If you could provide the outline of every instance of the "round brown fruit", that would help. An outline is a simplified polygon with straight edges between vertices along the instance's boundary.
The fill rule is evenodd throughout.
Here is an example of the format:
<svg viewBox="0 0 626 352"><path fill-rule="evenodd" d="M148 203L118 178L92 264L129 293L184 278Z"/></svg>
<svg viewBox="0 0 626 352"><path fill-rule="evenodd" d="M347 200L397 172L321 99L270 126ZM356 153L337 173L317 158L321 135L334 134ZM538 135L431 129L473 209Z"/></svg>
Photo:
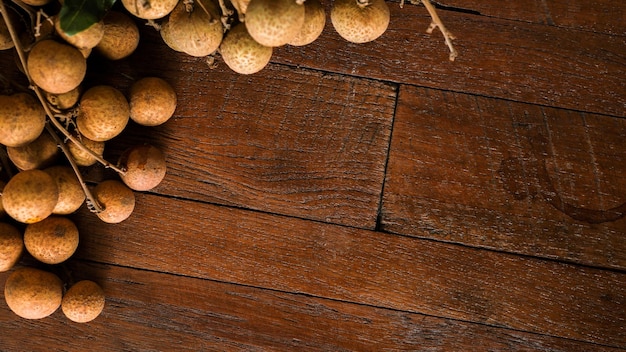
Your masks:
<svg viewBox="0 0 626 352"><path fill-rule="evenodd" d="M74 143L72 141L68 141L66 144L72 157L78 166L90 166L96 163L97 159L93 156L87 152L80 148ZM79 139L84 146L88 149L92 151L97 155L101 157L103 156L105 145L105 141L94 141L83 136L80 136Z"/></svg>
<svg viewBox="0 0 626 352"><path fill-rule="evenodd" d="M70 45L60 43L54 40L43 40L36 43L28 55L27 64L27 68L33 82L45 91L55 94L66 93L79 86L86 74L86 60L80 51L76 48Z"/></svg>
<svg viewBox="0 0 626 352"><path fill-rule="evenodd" d="M305 14L305 9L302 1L294 0L251 0L247 7L244 22L249 34L259 43L266 46L275 47L287 44L291 40L299 33L304 22Z"/></svg>
<svg viewBox="0 0 626 352"><path fill-rule="evenodd" d="M58 189L55 181L49 174L40 170L35 169L22 171L13 176L5 186L2 196L2 204L7 214L14 219L20 222L29 224L40 221L51 215L58 201Z"/></svg>
<svg viewBox="0 0 626 352"><path fill-rule="evenodd" d="M60 154L60 152L56 142L50 134L46 132L47 133L41 133L37 139L26 145L19 147L7 147L7 153L10 159L17 168L21 170L40 169L51 165L56 162Z"/></svg>
<svg viewBox="0 0 626 352"><path fill-rule="evenodd" d="M104 26L104 35L98 44L95 48L101 55L110 60L118 60L126 57L132 54L136 49L139 43L140 36L138 27L131 17L122 12L116 11L109 11L103 20Z"/></svg>
<svg viewBox="0 0 626 352"><path fill-rule="evenodd" d="M164 123L171 118L175 111L177 102L177 97L175 91L167 81L157 77L146 77L137 81L131 86L129 95L130 117L134 122L144 126L156 126Z"/></svg>
<svg viewBox="0 0 626 352"><path fill-rule="evenodd" d="M159 185L165 176L166 172L166 162L165 157L159 148L149 145L139 145L127 149L121 156L118 165L125 170L124 174L120 176L123 182L130 188L137 191L147 191Z"/></svg>
<svg viewBox="0 0 626 352"><path fill-rule="evenodd" d="M50 3L51 0L21 0L26 4L32 6L38 7L46 5L46 4Z"/></svg>
<svg viewBox="0 0 626 352"><path fill-rule="evenodd" d="M330 13L331 21L335 29L341 37L350 42L357 43L364 43L372 41L381 36L387 29L390 19L390 12L385 0L334 0Z"/></svg>
<svg viewBox="0 0 626 352"><path fill-rule="evenodd" d="M220 53L225 63L234 71L241 74L252 74L260 71L268 64L272 56L273 48L268 46L261 45L252 38L247 31L246 27L242 22L232 27L225 37L220 46Z"/></svg>
<svg viewBox="0 0 626 352"><path fill-rule="evenodd" d="M71 286L62 299L61 308L66 317L72 321L79 323L84 323L89 322L98 317L103 310L105 305L105 297L103 289L95 282L88 280L82 280Z"/></svg>
<svg viewBox="0 0 626 352"><path fill-rule="evenodd" d="M166 16L172 11L179 1L177 0L122 0L122 4L127 11L136 17L143 19L158 19Z"/></svg>
<svg viewBox="0 0 626 352"><path fill-rule="evenodd" d="M23 240L22 235L16 227L7 223L0 223L0 272L5 272L11 269L19 260L23 251Z"/></svg>
<svg viewBox="0 0 626 352"><path fill-rule="evenodd" d="M135 197L133 192L130 188L120 181L116 180L105 180L94 187L93 192L93 196L103 209L104 210L96 214L101 220L107 223L118 223L123 221L131 215L135 206Z"/></svg>
<svg viewBox="0 0 626 352"><path fill-rule="evenodd" d="M119 135L125 129L130 117L130 108L128 102L125 97L120 91L113 87L104 85L95 86L87 90L80 99L80 106L76 120L77 128L82 135L94 141L107 141Z"/></svg>
<svg viewBox="0 0 626 352"><path fill-rule="evenodd" d="M57 109L61 110L65 110L69 109L73 107L77 104L80 97L81 92L81 88L80 86L68 92L59 94L54 94L46 92L44 94L46 99L51 105Z"/></svg>
<svg viewBox="0 0 626 352"><path fill-rule="evenodd" d="M219 16L219 11L212 2L211 0L197 0L191 13L187 12L185 3L181 0L163 24L161 30L161 35L165 43L174 50L186 53L191 56L200 57L206 56L211 54L217 50L223 38L223 26Z"/></svg>
<svg viewBox="0 0 626 352"><path fill-rule="evenodd" d="M37 139L42 133L45 126L46 116L45 112L40 103L32 96L26 93L18 93L10 96L4 95L0 95L0 144L10 147L17 147L25 145Z"/></svg>
<svg viewBox="0 0 626 352"><path fill-rule="evenodd" d="M39 319L47 317L56 311L61 304L63 291L63 283L55 274L38 269L26 267L22 267L14 270L7 278L4 291L5 299L8 306L14 313L23 318L30 319Z"/></svg>
<svg viewBox="0 0 626 352"><path fill-rule="evenodd" d="M68 43L81 50L94 48L101 40L104 35L104 25L103 21L96 22L89 27L77 33L70 35L61 28L60 18L58 15L55 19L55 29L57 34Z"/></svg>
<svg viewBox="0 0 626 352"><path fill-rule="evenodd" d="M307 45L313 42L322 34L326 21L326 14L323 6L319 0L306 0L304 4L305 8L305 18L304 23L299 32L293 39L288 42L289 45L298 46L302 46Z"/></svg>
<svg viewBox="0 0 626 352"><path fill-rule="evenodd" d="M56 165L43 170L47 173L56 181L59 193L57 204L53 210L53 214L62 215L67 215L72 213L79 209L85 200L85 195L80 183L76 175L71 167L63 165Z"/></svg>
<svg viewBox="0 0 626 352"><path fill-rule="evenodd" d="M79 233L75 224L68 218L57 216L51 216L41 221L28 225L25 230L24 235L24 245L28 252L36 259L46 264L59 264L70 258L77 249L79 241Z"/></svg>

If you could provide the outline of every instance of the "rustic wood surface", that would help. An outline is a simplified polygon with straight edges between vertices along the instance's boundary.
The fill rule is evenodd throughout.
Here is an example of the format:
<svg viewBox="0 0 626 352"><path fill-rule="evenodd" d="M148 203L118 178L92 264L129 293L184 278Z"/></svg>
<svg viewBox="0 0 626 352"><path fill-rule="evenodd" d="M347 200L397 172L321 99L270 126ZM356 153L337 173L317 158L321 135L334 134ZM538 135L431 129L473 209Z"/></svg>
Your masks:
<svg viewBox="0 0 626 352"><path fill-rule="evenodd" d="M626 5L616 1L523 0L505 4L491 0L448 0L439 4L441 17L455 35L460 57L451 63L440 33L425 34L430 20L424 7L390 2L392 18L389 30L377 42L361 45L346 44L328 24L321 38L311 46L276 48L271 65L252 77L234 74L218 59L218 67L210 70L203 58L191 58L166 48L153 28L141 25L142 41L135 55L114 63L92 55L86 84L108 83L126 92L133 80L145 76L162 76L174 86L180 102L174 118L162 126L149 128L132 125L107 146L105 157L114 161L127 146L147 142L162 147L168 158L168 173L163 183L150 192L138 193L134 215L119 225L103 224L85 208L72 215L82 233L78 253L63 266L47 267L68 280L93 279L102 285L108 298L103 315L89 324L70 323L59 310L43 320L21 320L0 300L0 351L308 351L626 351L626 339L626 75ZM21 80L11 50L0 52L0 73ZM91 183L117 176L99 166L83 170ZM37 265L26 256L20 265ZM8 273L0 273L2 287Z"/></svg>

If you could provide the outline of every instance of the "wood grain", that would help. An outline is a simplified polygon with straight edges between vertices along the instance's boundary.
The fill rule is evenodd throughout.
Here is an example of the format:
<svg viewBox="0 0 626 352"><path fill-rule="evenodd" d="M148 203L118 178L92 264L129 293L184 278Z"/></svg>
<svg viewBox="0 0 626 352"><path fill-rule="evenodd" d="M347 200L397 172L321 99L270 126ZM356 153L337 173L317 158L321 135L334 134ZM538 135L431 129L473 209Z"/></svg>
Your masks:
<svg viewBox="0 0 626 352"><path fill-rule="evenodd" d="M570 30L543 25L451 12L446 13L446 25L458 38L455 42L460 55L455 62L448 62L448 52L439 33L429 35L424 32L431 20L422 7L406 6L403 10L391 5L392 20L386 33L375 42L364 44L351 44L340 38L329 23L321 37L311 45L303 47L283 47L275 50L273 61L335 72L452 91L463 92L537 104L626 117L626 93L623 83L626 79L626 62L624 38L585 31Z"/></svg>
<svg viewBox="0 0 626 352"><path fill-rule="evenodd" d="M139 194L134 215L121 224L111 225L102 224L95 216L83 212L76 215L78 229L85 229L77 257L107 263L308 295L527 331L626 348L626 315L623 308L626 295L626 274L581 267L448 244L303 220L145 194Z"/></svg>
<svg viewBox="0 0 626 352"><path fill-rule="evenodd" d="M617 349L586 343L421 315L254 288L113 266L88 264L73 262L70 267L77 277L94 280L102 285L107 296L106 309L99 318L88 324L71 323L58 311L48 318L32 321L19 318L10 312L3 300L0 304L0 324L3 328L2 347L3 352L32 351L73 351L86 348L96 351L161 351L175 345L177 351L261 351L305 350L310 351L385 351L418 350L441 351L474 349L508 351L617 351ZM0 279L2 286L7 275L2 273Z"/></svg>
<svg viewBox="0 0 626 352"><path fill-rule="evenodd" d="M480 247L620 269L626 268L626 244L623 240L626 230L626 182L623 177L626 170L626 120L502 101L482 97L403 86L400 94L386 180L381 219L381 230Z"/></svg>

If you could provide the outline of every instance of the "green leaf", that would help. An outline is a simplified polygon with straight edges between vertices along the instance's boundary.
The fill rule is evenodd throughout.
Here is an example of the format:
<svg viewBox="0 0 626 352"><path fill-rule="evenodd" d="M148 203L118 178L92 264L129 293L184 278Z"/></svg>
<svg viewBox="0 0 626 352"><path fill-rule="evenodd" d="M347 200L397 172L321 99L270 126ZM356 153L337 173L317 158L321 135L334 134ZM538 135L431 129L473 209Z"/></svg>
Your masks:
<svg viewBox="0 0 626 352"><path fill-rule="evenodd" d="M117 0L65 0L62 6L59 14L60 18L60 25L62 30L70 36L80 32L88 28L102 19L115 2Z"/></svg>

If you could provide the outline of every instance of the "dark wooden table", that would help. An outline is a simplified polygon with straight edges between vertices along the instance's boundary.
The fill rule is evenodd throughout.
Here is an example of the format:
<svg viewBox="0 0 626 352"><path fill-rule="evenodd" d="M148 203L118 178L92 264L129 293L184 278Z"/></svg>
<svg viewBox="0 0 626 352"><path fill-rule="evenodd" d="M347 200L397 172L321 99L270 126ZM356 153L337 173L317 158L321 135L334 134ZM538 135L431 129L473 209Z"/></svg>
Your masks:
<svg viewBox="0 0 626 352"><path fill-rule="evenodd" d="M148 141L164 149L168 159L168 175L152 192L137 193L136 212L123 224L104 225L84 208L73 216L82 232L79 250L67 264L76 279L89 278L100 283L108 296L105 311L89 324L70 323L60 310L43 320L29 321L18 318L0 301L0 351L256 351L265 350L288 351L626 351L626 8L622 1L548 0L448 0L440 15L457 38L458 59L451 63L440 33L425 34L430 20L424 7L391 3L392 17L389 30L376 42L360 45L346 44L328 24L321 38L309 47L278 47L268 68L252 76L236 75L221 62L212 70L201 60L170 51L151 28L142 26L142 41L135 55L113 64L93 56L88 82L108 83L126 92L132 81L148 75L167 79L178 92L179 104L174 119L154 128L132 126L107 146L107 155L114 158L127 146ZM90 180L114 177L96 166L86 173ZM12 52L1 52L2 70L12 69Z"/></svg>

